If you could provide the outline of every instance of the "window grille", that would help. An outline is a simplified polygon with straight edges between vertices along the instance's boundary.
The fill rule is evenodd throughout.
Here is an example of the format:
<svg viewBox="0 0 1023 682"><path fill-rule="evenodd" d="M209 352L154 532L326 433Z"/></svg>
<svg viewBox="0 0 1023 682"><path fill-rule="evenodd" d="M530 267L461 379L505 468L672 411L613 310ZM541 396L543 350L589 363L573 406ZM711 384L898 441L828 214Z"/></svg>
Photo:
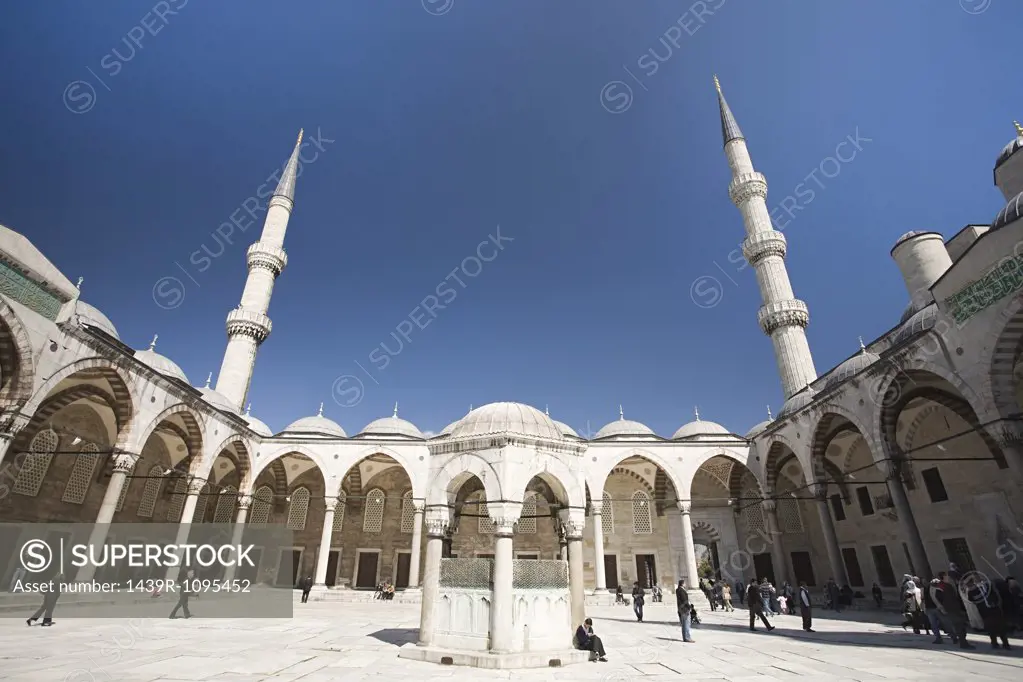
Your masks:
<svg viewBox="0 0 1023 682"><path fill-rule="evenodd" d="M636 491L632 497L633 525L633 534L649 534L653 532L652 525L652 519L650 499L649 495L644 491Z"/></svg>
<svg viewBox="0 0 1023 682"><path fill-rule="evenodd" d="M342 531L347 499L346 491L341 490L338 496L337 503L335 509L333 523L333 528L332 532L337 533Z"/></svg>
<svg viewBox="0 0 1023 682"><path fill-rule="evenodd" d="M158 497L164 483L163 474L163 467L156 465L149 469L142 496L139 503L136 514L139 517L148 518L152 518Z"/></svg>
<svg viewBox="0 0 1023 682"><path fill-rule="evenodd" d="M602 518L602 530L605 535L614 535L614 506L610 494L604 491L603 495Z"/></svg>
<svg viewBox="0 0 1023 682"><path fill-rule="evenodd" d="M53 457L53 453L57 450L59 438L56 432L51 429L46 429L36 434L29 446L29 451L25 456L24 461L13 485L13 493L34 497L38 494Z"/></svg>
<svg viewBox="0 0 1023 682"><path fill-rule="evenodd" d="M753 488L746 488L742 494L741 506L742 511L741 514L745 523L748 533L752 534L757 532L766 533L766 527L763 508L761 503L759 502L760 496L757 490Z"/></svg>
<svg viewBox="0 0 1023 682"><path fill-rule="evenodd" d="M401 533L413 533L415 522L414 505L412 497L412 491L408 490L402 497L401 528Z"/></svg>
<svg viewBox="0 0 1023 682"><path fill-rule="evenodd" d="M235 506L237 498L237 492L233 487L229 486L218 495L218 501L215 509L213 523L231 523L234 515Z"/></svg>
<svg viewBox="0 0 1023 682"><path fill-rule="evenodd" d="M478 532L482 534L493 534L495 531L495 526L489 515L488 504L487 506L485 491L479 491L474 494L475 500L478 504L475 505L475 513L479 514L478 523Z"/></svg>
<svg viewBox="0 0 1023 682"><path fill-rule="evenodd" d="M211 487L208 483L203 486L197 500L191 523L202 523L205 518L205 514L211 494Z"/></svg>
<svg viewBox="0 0 1023 682"><path fill-rule="evenodd" d="M798 500L784 497L777 501L777 514L781 533L803 533L804 531Z"/></svg>
<svg viewBox="0 0 1023 682"><path fill-rule="evenodd" d="M537 525L536 521L537 508L536 493L528 493L523 503L520 519L517 525L517 532L523 534L535 534L537 531Z"/></svg>
<svg viewBox="0 0 1023 682"><path fill-rule="evenodd" d="M287 520L287 529L292 530L304 530L306 525L311 494L307 488L303 487L291 492Z"/></svg>
<svg viewBox="0 0 1023 682"><path fill-rule="evenodd" d="M382 529L382 525L385 505L385 495L381 489L378 488L371 491L368 495L365 501L364 512L364 520L363 531L371 533L380 533Z"/></svg>
<svg viewBox="0 0 1023 682"><path fill-rule="evenodd" d="M99 457L98 448L94 443L86 443L81 449L75 460L73 468L63 492L62 501L77 504L82 504L86 498Z"/></svg>
<svg viewBox="0 0 1023 682"><path fill-rule="evenodd" d="M271 487L266 484L256 491L252 499L249 523L255 526L262 526L268 523L271 511L271 506L274 495Z"/></svg>
<svg viewBox="0 0 1023 682"><path fill-rule="evenodd" d="M183 506L187 491L187 484L184 477L178 477L175 482L170 502L168 506L166 518L168 522L176 523L180 521Z"/></svg>

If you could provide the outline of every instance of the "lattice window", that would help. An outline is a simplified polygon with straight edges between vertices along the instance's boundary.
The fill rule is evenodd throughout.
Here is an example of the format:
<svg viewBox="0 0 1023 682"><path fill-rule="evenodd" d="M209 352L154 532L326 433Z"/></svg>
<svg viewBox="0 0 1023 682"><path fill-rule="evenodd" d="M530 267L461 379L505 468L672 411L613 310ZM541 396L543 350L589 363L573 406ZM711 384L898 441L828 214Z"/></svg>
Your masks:
<svg viewBox="0 0 1023 682"><path fill-rule="evenodd" d="M202 488L197 500L191 523L201 523L204 521L205 515L212 489L209 483L207 483Z"/></svg>
<svg viewBox="0 0 1023 682"><path fill-rule="evenodd" d="M166 518L168 522L176 523L180 521L181 514L187 491L187 484L184 477L178 477L173 488L170 503L167 509Z"/></svg>
<svg viewBox="0 0 1023 682"><path fill-rule="evenodd" d="M537 531L537 525L536 520L537 508L536 493L528 493L523 503L520 519L517 525L517 532L523 534L535 534Z"/></svg>
<svg viewBox="0 0 1023 682"><path fill-rule="evenodd" d="M798 501L790 498L782 498L777 501L776 507L779 526L782 533L804 533L804 528Z"/></svg>
<svg viewBox="0 0 1023 682"><path fill-rule="evenodd" d="M271 486L264 485L256 491L252 498L251 507L251 512L249 518L249 524L256 526L262 526L267 524L270 517L272 501L274 496Z"/></svg>
<svg viewBox="0 0 1023 682"><path fill-rule="evenodd" d="M136 516L146 518L152 518L157 500L164 482L163 473L163 468L157 465L150 468L147 477L143 493L138 506Z"/></svg>
<svg viewBox="0 0 1023 682"><path fill-rule="evenodd" d="M486 499L485 491L481 490L474 494L474 498L477 503L475 506L475 513L479 514L478 523L478 532L484 534L493 534L495 531L495 526L492 520L489 516L489 511Z"/></svg>
<svg viewBox="0 0 1023 682"><path fill-rule="evenodd" d="M412 497L412 491L408 490L402 497L401 528L401 533L412 533L414 530L415 522L414 503Z"/></svg>
<svg viewBox="0 0 1023 682"><path fill-rule="evenodd" d="M652 513L649 495L644 491L635 491L632 497L633 525L633 530L634 534L649 534L653 532L652 523Z"/></svg>
<svg viewBox="0 0 1023 682"><path fill-rule="evenodd" d="M346 491L341 490L338 496L334 514L333 524L333 528L332 532L337 533L342 532L346 507L347 497Z"/></svg>
<svg viewBox="0 0 1023 682"><path fill-rule="evenodd" d="M741 509L741 514L746 526L747 533L766 532L766 527L763 509L759 501L760 497L759 493L753 488L747 488L742 492Z"/></svg>
<svg viewBox="0 0 1023 682"><path fill-rule="evenodd" d="M611 496L608 492L603 492L602 519L602 530L605 535L614 535L614 508Z"/></svg>
<svg viewBox="0 0 1023 682"><path fill-rule="evenodd" d="M237 492L233 487L229 486L219 494L213 520L214 523L231 523L234 515L235 506L237 498Z"/></svg>
<svg viewBox="0 0 1023 682"><path fill-rule="evenodd" d="M385 495L381 489L377 488L371 491L367 496L364 507L364 519L363 532L377 533L381 532L385 505Z"/></svg>
<svg viewBox="0 0 1023 682"><path fill-rule="evenodd" d="M86 498L96 466L99 460L98 447L92 443L87 443L80 448L80 453L76 458L73 468L63 492L62 501L77 504L82 504Z"/></svg>
<svg viewBox="0 0 1023 682"><path fill-rule="evenodd" d="M306 525L311 495L307 488L303 487L294 491L290 496L287 521L287 529L292 530L304 530Z"/></svg>
<svg viewBox="0 0 1023 682"><path fill-rule="evenodd" d="M51 429L46 429L36 434L29 446L29 452L26 456L12 488L14 493L34 497L38 494L55 452L59 443L59 435Z"/></svg>
<svg viewBox="0 0 1023 682"><path fill-rule="evenodd" d="M141 459L135 459L127 473L125 475L117 503L116 508L116 512L121 512L129 489L133 480L133 476Z"/></svg>

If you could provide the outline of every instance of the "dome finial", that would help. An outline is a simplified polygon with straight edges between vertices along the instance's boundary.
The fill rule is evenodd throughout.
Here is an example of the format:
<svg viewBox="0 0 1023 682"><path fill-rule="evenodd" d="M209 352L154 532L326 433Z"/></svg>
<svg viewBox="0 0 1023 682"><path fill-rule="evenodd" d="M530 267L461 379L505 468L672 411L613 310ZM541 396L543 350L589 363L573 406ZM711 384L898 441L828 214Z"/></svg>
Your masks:
<svg viewBox="0 0 1023 682"><path fill-rule="evenodd" d="M549 417L549 406L545 404L545 415Z"/></svg>
<svg viewBox="0 0 1023 682"><path fill-rule="evenodd" d="M396 401L394 405L393 416L393 417L397 418L398 416L398 402Z"/></svg>
<svg viewBox="0 0 1023 682"><path fill-rule="evenodd" d="M251 402L247 404L245 415L246 417L250 416L251 408Z"/></svg>
<svg viewBox="0 0 1023 682"><path fill-rule="evenodd" d="M158 338L158 334L154 334L154 336L149 346L148 350L153 351L157 342Z"/></svg>
<svg viewBox="0 0 1023 682"><path fill-rule="evenodd" d="M624 420L624 415L622 406L620 403L619 408L619 410L620 420Z"/></svg>
<svg viewBox="0 0 1023 682"><path fill-rule="evenodd" d="M697 421L701 421L698 409L698 406L694 406L694 410L695 420Z"/></svg>
<svg viewBox="0 0 1023 682"><path fill-rule="evenodd" d="M768 419L772 421L773 421L773 417L770 405L767 405L767 411Z"/></svg>
<svg viewBox="0 0 1023 682"><path fill-rule="evenodd" d="M207 377L204 388L210 388L210 386L212 379L212 372L210 372ZM155 340L154 338L154 342L155 344Z"/></svg>
<svg viewBox="0 0 1023 682"><path fill-rule="evenodd" d="M866 348L864 344L862 336L859 336L858 338L861 351L862 352L866 352Z"/></svg>
<svg viewBox="0 0 1023 682"><path fill-rule="evenodd" d="M323 413L324 404L322 401L319 406L318 415L316 415L322 417Z"/></svg>
<svg viewBox="0 0 1023 682"><path fill-rule="evenodd" d="M1022 125L1017 121L1013 121L1018 136L1023 136L1023 125Z"/></svg>
<svg viewBox="0 0 1023 682"><path fill-rule="evenodd" d="M81 290L81 286L84 280L84 277L80 276L77 281L76 283L76 287L79 291Z"/></svg>
<svg viewBox="0 0 1023 682"><path fill-rule="evenodd" d="M468 408L467 414L472 412L473 410L473 406L471 403Z"/></svg>

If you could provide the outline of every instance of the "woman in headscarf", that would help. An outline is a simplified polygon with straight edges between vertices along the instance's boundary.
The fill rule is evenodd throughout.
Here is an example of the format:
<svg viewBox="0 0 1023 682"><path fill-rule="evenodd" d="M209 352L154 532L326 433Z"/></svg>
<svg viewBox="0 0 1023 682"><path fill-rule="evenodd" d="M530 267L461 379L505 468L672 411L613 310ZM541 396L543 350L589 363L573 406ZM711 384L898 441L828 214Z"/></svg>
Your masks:
<svg viewBox="0 0 1023 682"><path fill-rule="evenodd" d="M904 630L911 625L915 634L920 634L923 607L922 592L912 580L906 582L903 588L905 596L903 608L904 622L901 624Z"/></svg>

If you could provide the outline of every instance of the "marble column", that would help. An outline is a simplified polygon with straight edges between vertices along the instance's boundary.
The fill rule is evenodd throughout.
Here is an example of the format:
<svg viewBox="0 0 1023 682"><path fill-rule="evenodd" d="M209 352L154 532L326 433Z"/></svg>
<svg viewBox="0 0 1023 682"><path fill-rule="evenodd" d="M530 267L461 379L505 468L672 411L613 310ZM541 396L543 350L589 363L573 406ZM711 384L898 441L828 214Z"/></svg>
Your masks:
<svg viewBox="0 0 1023 682"><path fill-rule="evenodd" d="M558 535L559 549L559 559L567 562L568 558L567 541L564 527L559 523L556 531Z"/></svg>
<svg viewBox="0 0 1023 682"><path fill-rule="evenodd" d="M693 536L691 516L691 500L678 500L677 505L681 515L681 521L683 536L683 547L686 575L686 586L688 590L698 587L699 579L695 553L695 545Z"/></svg>
<svg viewBox="0 0 1023 682"><path fill-rule="evenodd" d="M318 587L326 587L326 578L333 531L335 508L338 501L337 497L324 497L325 509L323 525L321 531L321 536L314 579L314 585Z"/></svg>
<svg viewBox="0 0 1023 682"><path fill-rule="evenodd" d="M822 531L825 541L832 574L831 576L839 586L847 585L848 581L846 570L838 542L837 535L829 504L827 483L819 481L811 485L816 500Z"/></svg>
<svg viewBox="0 0 1023 682"><path fill-rule="evenodd" d="M911 557L916 574L927 582L932 576L931 570L924 545L904 486L901 460L888 460L886 464L887 475L886 484L894 507L897 513L899 523Z"/></svg>
<svg viewBox="0 0 1023 682"><path fill-rule="evenodd" d="M513 651L513 611L514 607L513 594L513 534L514 526L521 514L522 502L495 502L488 505L488 512L494 525L494 548L493 587L491 613L491 629L490 652L495 653L507 653Z"/></svg>
<svg viewBox="0 0 1023 682"><path fill-rule="evenodd" d="M445 544L450 523L450 510L446 507L432 508L427 511L425 521L427 533L426 555L423 576L421 611L418 646L430 646L434 641L436 625L435 609L440 597L440 579L441 561L445 551Z"/></svg>
<svg viewBox="0 0 1023 682"><path fill-rule="evenodd" d="M424 503L413 501L414 509L413 529L408 584L409 589L419 589L421 554L422 550L421 546L424 509Z"/></svg>
<svg viewBox="0 0 1023 682"><path fill-rule="evenodd" d="M591 501L591 515L593 527L595 589L598 593L606 591L606 581L604 551L603 525L602 520L602 501Z"/></svg>
<svg viewBox="0 0 1023 682"><path fill-rule="evenodd" d="M247 495L239 497L235 522L232 532L232 545L237 546L241 545L246 521L249 508L251 504L251 497ZM228 581L235 579L237 571L237 565L231 565L226 567L224 579Z"/></svg>
<svg viewBox="0 0 1023 682"><path fill-rule="evenodd" d="M182 509L181 521L179 523L175 541L178 546L186 544L188 539L197 503L198 498L207 482L205 479L189 476L186 497ZM165 578L169 581L183 580L188 568L187 566L176 566L168 568Z"/></svg>
<svg viewBox="0 0 1023 682"><path fill-rule="evenodd" d="M586 521L585 509L570 509L559 512L566 539L568 557L570 598L573 628L584 622L586 615L583 564L582 539Z"/></svg>
<svg viewBox="0 0 1023 682"><path fill-rule="evenodd" d="M765 518L766 530L770 540L770 552L775 575L774 584L779 587L785 582L789 580L788 575L786 558L782 541L782 536L778 520L775 500L764 500L763 507Z"/></svg>
<svg viewBox="0 0 1023 682"><path fill-rule="evenodd" d="M113 470L97 515L94 526L90 534L88 545L99 548L105 545L110 523L112 522L122 490L127 483L127 476L132 471L139 456L131 453L117 453L113 455L114 461ZM88 582L94 579L96 567L88 563L77 570L75 579L79 582Z"/></svg>

